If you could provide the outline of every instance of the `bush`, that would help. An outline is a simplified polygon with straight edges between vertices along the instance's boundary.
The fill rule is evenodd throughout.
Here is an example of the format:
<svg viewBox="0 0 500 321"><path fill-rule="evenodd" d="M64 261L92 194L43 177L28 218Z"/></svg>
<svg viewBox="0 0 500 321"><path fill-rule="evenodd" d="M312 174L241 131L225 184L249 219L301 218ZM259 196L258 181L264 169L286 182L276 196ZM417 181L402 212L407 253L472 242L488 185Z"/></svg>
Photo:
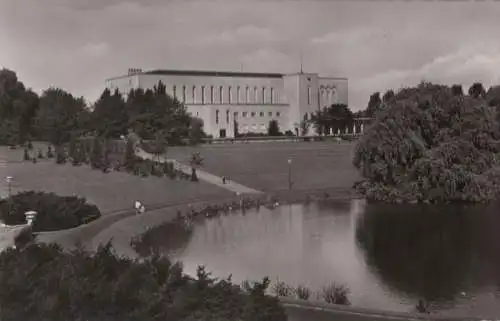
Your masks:
<svg viewBox="0 0 500 321"><path fill-rule="evenodd" d="M294 294L294 288L281 281L278 280L276 284L275 283L272 289L273 293L277 296L287 297L295 295Z"/></svg>
<svg viewBox="0 0 500 321"><path fill-rule="evenodd" d="M348 298L349 290L348 288L342 285L339 285L335 283L331 283L323 287L320 294L321 298L326 302L332 304L346 305L350 305L350 302Z"/></svg>
<svg viewBox="0 0 500 321"><path fill-rule="evenodd" d="M191 181L196 182L198 181L197 172L196 174L196 170L197 169L193 168L191 170Z"/></svg>
<svg viewBox="0 0 500 321"><path fill-rule="evenodd" d="M260 321L283 321L287 319L284 309L276 298L265 296L264 292L269 284L268 278L253 284L249 290L249 294L245 294L231 283L230 278L219 280L213 278L200 266L195 279L183 274L182 265L156 255L140 261L136 261L115 255L110 245L100 246L93 256L80 247L68 253L55 244L32 244L23 249L8 249L0 254L0 307L0 319L5 320L139 320L145 321L162 320L186 320L231 321L235 320ZM27 283L27 272L30 277Z"/></svg>
<svg viewBox="0 0 500 321"><path fill-rule="evenodd" d="M298 298L299 299L304 300L308 300L310 297L311 293L310 289L304 286L300 285L296 288L295 292Z"/></svg>
<svg viewBox="0 0 500 321"><path fill-rule="evenodd" d="M65 152L63 147L61 146L57 146L56 149L56 163L59 164L65 164L67 160Z"/></svg>
<svg viewBox="0 0 500 321"><path fill-rule="evenodd" d="M16 194L6 199L0 200L0 217L7 225L17 225L26 223L24 213L30 210L34 210L38 213L33 224L33 231L37 232L42 231L52 231L72 228L93 221L101 216L99 209L94 205L86 203L85 199L74 196L59 196L53 193L28 191Z"/></svg>
<svg viewBox="0 0 500 321"><path fill-rule="evenodd" d="M23 160L26 161L32 160L31 159L28 148L24 148L23 156Z"/></svg>
<svg viewBox="0 0 500 321"><path fill-rule="evenodd" d="M49 158L49 159L54 157L54 156L51 145L48 145L47 150L47 158Z"/></svg>

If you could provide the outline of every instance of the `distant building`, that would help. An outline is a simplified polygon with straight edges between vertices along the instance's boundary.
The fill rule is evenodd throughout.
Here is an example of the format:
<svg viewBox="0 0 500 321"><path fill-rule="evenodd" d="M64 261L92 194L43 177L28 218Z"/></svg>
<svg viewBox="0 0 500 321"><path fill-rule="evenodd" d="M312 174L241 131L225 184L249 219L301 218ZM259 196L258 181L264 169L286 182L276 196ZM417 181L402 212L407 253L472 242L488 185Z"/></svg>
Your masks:
<svg viewBox="0 0 500 321"><path fill-rule="evenodd" d="M160 80L166 87L167 93L184 103L191 115L203 119L205 132L215 138L224 137L235 137L235 123L239 133L266 133L270 120L276 120L282 132L289 130L295 133L300 133L300 122L304 119L309 119L312 114L325 107L335 104L348 104L348 78L322 77L313 73L297 73L293 74L179 70L160 70L142 71L142 69L129 69L127 75L106 79L106 87L111 90L117 89L126 96L132 88L152 89Z"/></svg>

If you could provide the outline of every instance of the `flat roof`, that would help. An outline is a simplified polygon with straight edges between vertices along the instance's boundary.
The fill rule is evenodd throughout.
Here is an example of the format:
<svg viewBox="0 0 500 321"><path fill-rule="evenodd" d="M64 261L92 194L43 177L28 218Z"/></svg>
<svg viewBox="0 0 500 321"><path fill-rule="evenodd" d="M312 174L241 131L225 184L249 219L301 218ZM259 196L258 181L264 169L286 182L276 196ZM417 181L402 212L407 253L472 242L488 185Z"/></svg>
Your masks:
<svg viewBox="0 0 500 321"><path fill-rule="evenodd" d="M282 78L283 76L300 74L300 72L288 74L276 73L243 72L226 71L196 70L189 70L167 69L156 69L152 70L139 72L131 75L126 75L108 78L106 81L116 79L125 78L137 75L168 75L191 76L197 76L220 77L236 77L259 78ZM322 77L318 75L319 79L337 79L348 80L344 77ZM303 73L306 74L315 75L315 73Z"/></svg>

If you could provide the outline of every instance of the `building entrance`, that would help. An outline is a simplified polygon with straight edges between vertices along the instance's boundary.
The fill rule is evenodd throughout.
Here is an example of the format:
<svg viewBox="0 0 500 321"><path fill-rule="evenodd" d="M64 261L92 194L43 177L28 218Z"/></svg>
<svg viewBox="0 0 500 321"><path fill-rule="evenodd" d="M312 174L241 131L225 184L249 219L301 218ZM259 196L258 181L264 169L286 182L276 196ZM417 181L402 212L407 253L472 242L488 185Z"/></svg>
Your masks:
<svg viewBox="0 0 500 321"><path fill-rule="evenodd" d="M226 138L226 129L220 129L219 137L222 138Z"/></svg>

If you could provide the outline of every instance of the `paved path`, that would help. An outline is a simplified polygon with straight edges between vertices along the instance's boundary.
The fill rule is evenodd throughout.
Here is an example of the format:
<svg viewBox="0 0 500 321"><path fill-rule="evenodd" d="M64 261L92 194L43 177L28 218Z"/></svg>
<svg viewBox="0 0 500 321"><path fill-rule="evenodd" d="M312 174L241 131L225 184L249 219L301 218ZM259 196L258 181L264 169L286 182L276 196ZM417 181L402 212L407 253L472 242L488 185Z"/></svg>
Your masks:
<svg viewBox="0 0 500 321"><path fill-rule="evenodd" d="M224 188L232 192L242 194L262 194L263 192L240 184L233 181L229 183L223 184L221 177L215 175L199 169L197 169L196 172L199 179L211 184ZM144 150L138 147L136 149L136 156L140 157L140 158L153 160L154 159L162 163L169 161L169 162L173 162L175 168L191 176L191 166L186 165L181 163L174 159L169 159L164 156L156 157L153 155L144 151Z"/></svg>

